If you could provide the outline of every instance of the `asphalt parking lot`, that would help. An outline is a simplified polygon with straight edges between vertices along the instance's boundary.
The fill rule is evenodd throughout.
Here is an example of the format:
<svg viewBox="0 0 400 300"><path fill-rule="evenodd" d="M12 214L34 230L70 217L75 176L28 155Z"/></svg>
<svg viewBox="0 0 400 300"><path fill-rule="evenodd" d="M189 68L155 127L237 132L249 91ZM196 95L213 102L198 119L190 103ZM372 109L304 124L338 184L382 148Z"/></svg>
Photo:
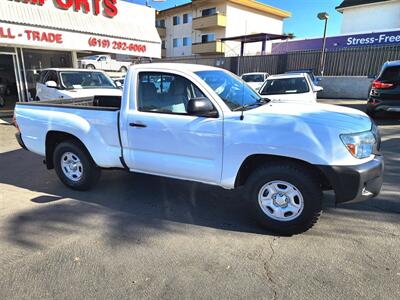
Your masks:
<svg viewBox="0 0 400 300"><path fill-rule="evenodd" d="M154 298L185 299L191 298L306 299L400 299L400 116L379 120L386 166L383 190L378 197L359 204L344 204L335 208L332 194L326 193L324 199L324 212L318 224L305 234L289 237L279 237L260 230L249 217L238 193L200 184L118 171L103 172L100 184L91 192L78 192L67 189L57 179L54 171L47 171L39 156L20 149L13 136L15 128L0 120L0 299L121 299ZM336 101L336 103L363 109L362 102Z"/></svg>

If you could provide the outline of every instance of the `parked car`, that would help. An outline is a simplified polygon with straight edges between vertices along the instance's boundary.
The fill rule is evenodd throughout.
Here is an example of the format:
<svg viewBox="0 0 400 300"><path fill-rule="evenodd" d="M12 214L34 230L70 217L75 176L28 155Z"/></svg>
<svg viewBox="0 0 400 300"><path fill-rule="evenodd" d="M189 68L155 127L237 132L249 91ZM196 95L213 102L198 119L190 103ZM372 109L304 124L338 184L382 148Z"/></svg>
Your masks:
<svg viewBox="0 0 400 300"><path fill-rule="evenodd" d="M15 124L18 129L17 138L21 146L44 157L48 169L54 168L61 181L70 188L80 190L90 189L98 181L102 168L119 168L135 172L200 182L232 189L241 187L248 206L258 221L268 229L283 234L293 234L302 232L312 227L320 215L323 190L334 190L337 203L363 200L378 195L382 184L383 159L379 152L379 133L377 127L366 114L358 110L325 104L307 105L300 103L267 103L249 86L228 71L208 66L160 63L137 65L129 69L122 99L95 96L84 108L80 100L17 103L15 111ZM167 88L163 86L164 76L172 80ZM156 89L155 82L161 81L160 88Z"/></svg>
<svg viewBox="0 0 400 300"><path fill-rule="evenodd" d="M291 74L272 75L268 77L268 78L259 90L259 94L265 99L275 101L288 101L292 102L317 103L317 93L323 90L323 88L319 86L315 86L312 82L311 79L307 73L295 73Z"/></svg>
<svg viewBox="0 0 400 300"><path fill-rule="evenodd" d="M248 73L242 74L241 78L251 87L255 90L258 91L269 75L268 73L259 72L256 72L252 73Z"/></svg>
<svg viewBox="0 0 400 300"><path fill-rule="evenodd" d="M367 113L371 116L375 116L379 112L400 112L400 61L396 61L386 62L383 66L378 76L372 83L367 104Z"/></svg>
<svg viewBox="0 0 400 300"><path fill-rule="evenodd" d="M100 95L121 96L122 92L110 77L102 71L98 70L65 69L64 69L46 69L41 72L39 80L36 85L36 100L65 99L85 97L89 97L95 95Z"/></svg>
<svg viewBox="0 0 400 300"><path fill-rule="evenodd" d="M117 60L112 59L110 55L93 55L79 60L79 65L81 68L88 69L96 69L108 71L117 71L126 73L128 69L131 64L130 62L117 61Z"/></svg>
<svg viewBox="0 0 400 300"><path fill-rule="evenodd" d="M290 74L307 73L309 75L311 80L315 86L318 86L319 82L322 79L316 76L315 75L313 69L298 69L300 70L287 71L286 74Z"/></svg>

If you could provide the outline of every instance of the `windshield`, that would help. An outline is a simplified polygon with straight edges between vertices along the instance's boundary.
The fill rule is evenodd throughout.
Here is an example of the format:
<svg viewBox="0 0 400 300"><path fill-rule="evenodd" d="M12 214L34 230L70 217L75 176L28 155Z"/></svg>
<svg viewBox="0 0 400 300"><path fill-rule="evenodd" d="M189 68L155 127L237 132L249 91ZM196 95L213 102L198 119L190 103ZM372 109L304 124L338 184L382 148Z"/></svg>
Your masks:
<svg viewBox="0 0 400 300"><path fill-rule="evenodd" d="M99 56L95 55L96 56L92 56L84 57L84 59L89 60L97 60Z"/></svg>
<svg viewBox="0 0 400 300"><path fill-rule="evenodd" d="M254 106L258 104L262 101L261 97L242 80L236 76L232 74L222 70L210 70L208 71L199 71L195 73L213 89L231 110L237 110L237 108Z"/></svg>
<svg viewBox="0 0 400 300"><path fill-rule="evenodd" d="M108 88L112 89L117 88L115 84L111 79L101 72L91 71L93 72L84 71L86 72L74 71L70 71L66 72L61 72L60 74L62 85L67 89L85 89L104 88Z"/></svg>
<svg viewBox="0 0 400 300"><path fill-rule="evenodd" d="M242 75L242 79L246 82L264 82L264 75L262 74L249 74L247 75Z"/></svg>
<svg viewBox="0 0 400 300"><path fill-rule="evenodd" d="M297 78L293 78L275 79L268 79L265 85L260 91L260 95L267 95L288 94L296 94L305 93L309 92L309 89L306 78L302 77Z"/></svg>

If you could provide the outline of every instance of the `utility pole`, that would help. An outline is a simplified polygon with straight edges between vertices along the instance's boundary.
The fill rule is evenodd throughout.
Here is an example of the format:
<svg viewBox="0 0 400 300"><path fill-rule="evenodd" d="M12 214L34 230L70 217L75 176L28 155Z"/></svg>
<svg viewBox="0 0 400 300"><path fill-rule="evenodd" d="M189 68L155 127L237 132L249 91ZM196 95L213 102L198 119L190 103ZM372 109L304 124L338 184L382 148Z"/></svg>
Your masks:
<svg viewBox="0 0 400 300"><path fill-rule="evenodd" d="M323 39L323 44L321 54L320 67L320 71L322 77L324 74L325 62L326 44L326 35L328 22L329 16L330 15L326 12L322 12L317 15L318 19L323 20L325 21Z"/></svg>

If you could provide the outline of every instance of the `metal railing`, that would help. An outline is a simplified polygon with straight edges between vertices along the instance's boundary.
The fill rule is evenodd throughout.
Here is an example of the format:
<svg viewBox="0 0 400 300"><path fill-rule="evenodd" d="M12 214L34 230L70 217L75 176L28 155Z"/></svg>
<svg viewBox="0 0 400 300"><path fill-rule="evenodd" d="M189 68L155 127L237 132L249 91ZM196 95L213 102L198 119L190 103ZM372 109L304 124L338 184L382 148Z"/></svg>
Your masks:
<svg viewBox="0 0 400 300"><path fill-rule="evenodd" d="M172 58L166 58L161 61L192 63L210 65L224 68L234 73L239 74L250 72L267 72L270 74L277 74L300 69L313 69L317 76L320 72L320 63L321 51L299 51L282 54L274 54L254 56L233 57L213 56L202 57L204 56ZM324 76L367 76L378 73L383 63L387 61L396 60L400 60L400 45L380 46L371 46L333 50L326 51Z"/></svg>

